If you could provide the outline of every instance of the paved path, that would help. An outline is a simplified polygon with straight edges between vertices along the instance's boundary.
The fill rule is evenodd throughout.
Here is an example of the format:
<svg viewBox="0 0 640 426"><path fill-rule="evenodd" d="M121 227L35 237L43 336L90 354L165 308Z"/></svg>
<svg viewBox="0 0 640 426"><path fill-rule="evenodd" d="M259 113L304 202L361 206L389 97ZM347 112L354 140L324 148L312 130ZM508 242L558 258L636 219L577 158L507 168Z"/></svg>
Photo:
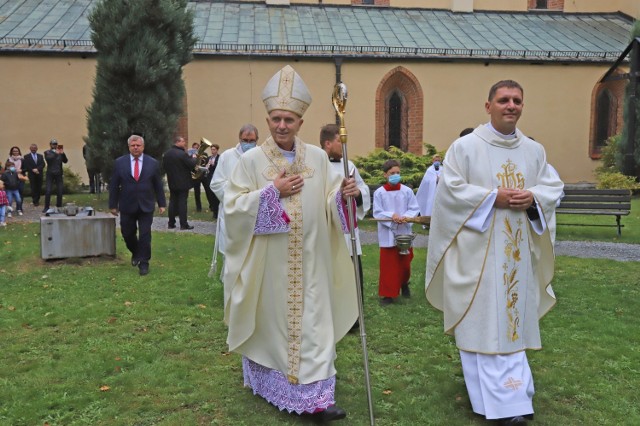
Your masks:
<svg viewBox="0 0 640 426"><path fill-rule="evenodd" d="M621 261L640 261L640 244L613 243L607 242L572 241L558 241L556 244L556 255L571 256L583 258L603 258ZM153 230L158 231L186 233L191 232L200 234L211 235L215 234L215 222L203 221L192 221L189 223L195 227L193 231L168 230L168 219L165 217L155 217L153 224ZM42 214L40 209L32 206L26 202L24 208L25 213L24 216L7 219L8 223L12 221L37 221ZM377 244L377 234L374 232L361 232L361 240L363 244ZM414 241L414 247L426 247L428 242L428 236L419 234Z"/></svg>
<svg viewBox="0 0 640 426"><path fill-rule="evenodd" d="M571 256L583 258L603 258L621 261L640 261L640 245L620 243L577 241L558 241L556 244L556 254L563 256ZM190 222L194 227L194 231L169 230L167 227L168 219L163 217L156 217L154 220L153 229L157 231L178 232L193 232L201 234L215 234L215 222ZM377 233L373 232L361 232L361 242L364 244L377 244ZM414 247L427 247L428 241L428 236L419 234L414 241Z"/></svg>

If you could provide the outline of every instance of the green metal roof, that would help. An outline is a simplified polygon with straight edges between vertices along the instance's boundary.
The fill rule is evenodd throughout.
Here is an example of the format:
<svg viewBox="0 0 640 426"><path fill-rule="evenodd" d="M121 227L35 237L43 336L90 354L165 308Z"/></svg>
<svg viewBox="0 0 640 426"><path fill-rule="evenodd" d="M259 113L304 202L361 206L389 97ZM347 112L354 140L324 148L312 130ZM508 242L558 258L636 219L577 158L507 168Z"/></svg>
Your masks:
<svg viewBox="0 0 640 426"><path fill-rule="evenodd" d="M622 14L572 14L541 12L490 12L456 13L445 10L352 6L306 5L270 6L263 3L219 2L190 2L189 7L195 11L195 31L199 40L194 53L212 55L301 56L316 57L337 55L370 58L464 58L544 61L613 62L628 44L633 20ZM0 51L19 51L96 52L90 40L90 29L87 17L97 0L0 0Z"/></svg>

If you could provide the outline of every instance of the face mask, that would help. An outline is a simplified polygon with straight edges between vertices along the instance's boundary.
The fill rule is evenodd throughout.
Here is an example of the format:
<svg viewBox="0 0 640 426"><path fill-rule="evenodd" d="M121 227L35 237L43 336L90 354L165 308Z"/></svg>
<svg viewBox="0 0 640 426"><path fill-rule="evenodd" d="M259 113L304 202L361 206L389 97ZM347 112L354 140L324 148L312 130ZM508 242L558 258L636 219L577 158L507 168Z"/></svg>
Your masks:
<svg viewBox="0 0 640 426"><path fill-rule="evenodd" d="M246 152L251 149L256 147L257 143L255 142L243 142L241 141L240 143L242 151L245 152Z"/></svg>
<svg viewBox="0 0 640 426"><path fill-rule="evenodd" d="M433 163L433 165L436 171L440 169L441 163L438 161L437 161Z"/></svg>
<svg viewBox="0 0 640 426"><path fill-rule="evenodd" d="M396 174L388 177L388 182L393 185L400 183L401 179L401 175L397 174Z"/></svg>
<svg viewBox="0 0 640 426"><path fill-rule="evenodd" d="M14 167L9 167L9 169L11 172L15 172L16 170L16 168Z"/></svg>

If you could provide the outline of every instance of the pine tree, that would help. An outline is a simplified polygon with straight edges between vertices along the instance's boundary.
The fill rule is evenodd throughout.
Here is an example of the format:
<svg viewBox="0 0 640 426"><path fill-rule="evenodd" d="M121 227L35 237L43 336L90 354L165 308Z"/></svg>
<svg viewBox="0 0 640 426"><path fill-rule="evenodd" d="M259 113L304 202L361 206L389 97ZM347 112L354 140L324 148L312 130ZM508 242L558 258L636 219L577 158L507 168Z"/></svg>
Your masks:
<svg viewBox="0 0 640 426"><path fill-rule="evenodd" d="M164 151L171 145L182 109L185 90L182 78L182 67L192 59L192 50L196 40L193 27L193 13L186 8L187 0L100 0L89 17L92 41L98 52L93 104L87 109L88 123L88 136L85 140L88 146L88 165L100 170L106 179L110 176L114 159L128 152L126 140L133 133L142 134L145 140L145 153L159 159Z"/></svg>
<svg viewBox="0 0 640 426"><path fill-rule="evenodd" d="M633 84L637 84L636 79L632 77L626 89L623 115L625 124L623 128L622 135L618 144L618 151L615 156L617 166L623 173L637 175L640 173L640 101L637 101L635 111L630 111L628 99L631 94ZM629 143L634 145L633 154L635 171L629 170L625 166L625 155L628 151ZM630 130L627 125L630 114L635 114L636 119L635 124L635 140L631 141L629 136ZM640 36L640 21L636 21L631 32L631 41ZM637 63L640 59L636 57L636 52L632 51L630 55L630 61ZM636 97L640 99L640 87L636 87Z"/></svg>

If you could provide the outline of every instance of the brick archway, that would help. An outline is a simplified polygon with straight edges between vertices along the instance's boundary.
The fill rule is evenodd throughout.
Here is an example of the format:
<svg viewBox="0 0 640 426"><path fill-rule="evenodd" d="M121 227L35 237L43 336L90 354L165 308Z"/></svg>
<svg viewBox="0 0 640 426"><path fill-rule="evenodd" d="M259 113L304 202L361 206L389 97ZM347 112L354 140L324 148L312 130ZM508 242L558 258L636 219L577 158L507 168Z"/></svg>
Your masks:
<svg viewBox="0 0 640 426"><path fill-rule="evenodd" d="M591 159L601 159L602 141L597 139L601 138L602 129L598 127L605 126L607 136L612 136L621 132L624 123L623 114L624 92L626 87L627 81L623 79L596 84L592 92L591 103L591 116L589 146L589 155ZM606 116L599 116L602 112L598 107L603 100L605 94L608 102ZM623 74L618 69L613 74Z"/></svg>
<svg viewBox="0 0 640 426"><path fill-rule="evenodd" d="M389 100L394 93L399 95L403 100L402 109L406 116L401 120L403 128L400 132L402 136L399 146L406 147L406 151L419 155L423 153L423 103L424 99L421 87L416 77L408 70L402 66L398 66L387 73L381 81L376 91L375 132L375 147L385 149L390 146L389 135Z"/></svg>

